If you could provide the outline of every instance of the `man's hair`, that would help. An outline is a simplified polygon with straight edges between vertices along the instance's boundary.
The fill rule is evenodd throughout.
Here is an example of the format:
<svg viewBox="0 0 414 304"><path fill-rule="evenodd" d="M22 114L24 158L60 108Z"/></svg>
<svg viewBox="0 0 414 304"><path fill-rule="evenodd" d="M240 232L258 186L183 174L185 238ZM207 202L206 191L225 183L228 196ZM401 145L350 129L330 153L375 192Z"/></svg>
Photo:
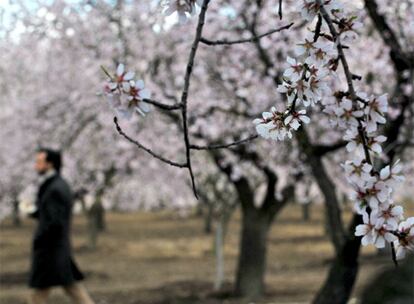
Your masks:
<svg viewBox="0 0 414 304"><path fill-rule="evenodd" d="M40 153L45 153L46 155L46 161L52 164L53 168L59 173L62 165L61 151L55 150L48 148L39 148L37 152Z"/></svg>

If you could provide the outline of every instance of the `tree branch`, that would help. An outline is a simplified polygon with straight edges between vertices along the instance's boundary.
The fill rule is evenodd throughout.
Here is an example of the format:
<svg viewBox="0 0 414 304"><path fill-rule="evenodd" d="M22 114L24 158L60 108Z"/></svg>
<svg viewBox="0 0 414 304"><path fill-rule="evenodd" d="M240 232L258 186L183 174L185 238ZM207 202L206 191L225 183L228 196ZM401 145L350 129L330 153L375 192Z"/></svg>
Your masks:
<svg viewBox="0 0 414 304"><path fill-rule="evenodd" d="M184 86L181 98L182 111L183 127L184 138L186 154L186 166L189 172L195 197L197 198L197 194L193 171L192 169L191 162L190 143L188 131L187 110L187 102L191 76L195 57L199 43L201 38L204 25L205 21L206 12L208 7L209 0L204 0L202 6L198 21L195 38L194 39L186 68L186 72L184 80Z"/></svg>
<svg viewBox="0 0 414 304"><path fill-rule="evenodd" d="M182 108L182 104L180 103L178 103L170 105L158 102L158 101L151 99L143 99L143 101L149 104L151 104L163 110L169 110L167 111L177 110Z"/></svg>
<svg viewBox="0 0 414 304"><path fill-rule="evenodd" d="M246 39L234 40L233 41L225 39L223 40L216 40L216 41L205 39L207 38L201 38L200 41L201 42L205 44L210 46L225 45L230 45L246 43L250 43L255 42L264 37L269 36L277 32L279 32L283 30L289 29L294 23L293 22L289 24L276 29L274 29L259 35L255 35L251 37Z"/></svg>
<svg viewBox="0 0 414 304"><path fill-rule="evenodd" d="M180 163L172 161L154 152L150 149L146 147L136 140L133 139L126 134L124 132L121 128L118 123L118 119L114 116L114 122L118 133L130 142L134 144L155 158L158 159L163 162L172 166L182 168L188 168L187 163Z"/></svg>
<svg viewBox="0 0 414 304"><path fill-rule="evenodd" d="M211 150L228 148L234 146L243 144L250 141L254 140L258 138L258 137L257 133L256 135L252 135L246 138L239 140L226 144L212 144L204 146L196 145L190 145L190 149L195 150Z"/></svg>

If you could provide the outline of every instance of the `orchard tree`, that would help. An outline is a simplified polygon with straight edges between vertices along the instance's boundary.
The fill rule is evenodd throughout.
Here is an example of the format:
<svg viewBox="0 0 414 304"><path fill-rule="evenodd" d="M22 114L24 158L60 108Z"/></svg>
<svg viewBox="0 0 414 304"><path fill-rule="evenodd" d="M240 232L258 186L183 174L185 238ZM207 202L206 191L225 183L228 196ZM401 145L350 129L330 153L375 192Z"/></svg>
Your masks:
<svg viewBox="0 0 414 304"><path fill-rule="evenodd" d="M361 80L360 76L351 72L344 49L356 39L356 32L362 24L337 1L304 1L299 4L301 16L306 26L303 42L298 41L298 46L295 51L295 58L288 58L289 67L281 74L268 72L275 67L266 49L260 44L260 38L268 35L257 35L257 25L260 12L264 5L260 0L253 7L250 18L243 13L250 11L244 7L241 18L252 34L249 39L211 41L202 37L206 13L209 1L203 1L195 36L187 65L183 91L180 99L173 104L162 104L136 92L144 89L142 85L129 78L130 74L121 72L113 76L105 70L110 79L106 92L114 106L120 113L137 111L143 113L148 102L166 110L181 110L186 159L184 163L173 162L149 151L154 156L171 165L188 169L196 193L191 163L191 150L214 150L240 144L256 137L252 136L231 143L199 146L190 144L187 116L188 91L196 52L200 42L210 45L230 45L248 42L254 42L265 69L264 73L273 74L273 82L280 83L277 91L286 95L288 106L274 107L260 119L255 120L258 132L262 137L277 140L293 137L293 132L297 131L298 145L313 173L327 204L332 239L336 249L337 259L332 270L328 281L334 288L325 287L320 294L328 290L339 296L340 301L347 301L356 275L359 240L352 235L363 236L363 244L373 243L378 247L385 247L385 240L397 246L397 252L393 252L393 259L401 258L412 247L411 220L403 221L402 208L394 204L391 197L396 182L401 182L401 166L397 164L374 166L373 157L382 156L381 144L391 139L391 145L406 147L407 141L398 144L400 127L404 124L405 110L409 105L395 103L399 123L387 128L393 138L378 135L380 125L385 125L388 103L386 95L375 96L363 92L363 85L357 90L354 83ZM347 152L355 152L351 160L345 161L344 165L350 185L355 188L356 214L351 224L350 233L343 228L338 199L333 182L325 170L320 156L346 145ZM323 110L324 122L330 120L341 129L348 129L344 137L338 132L325 132L343 141L328 145L314 145L304 125L310 121L305 110L310 107ZM188 1L183 7L173 1L173 6L183 18L185 14L194 12L195 3ZM402 78L404 83L412 83L412 69L410 56L405 62ZM368 2L366 6L375 23L375 2ZM390 154L395 155L395 149L390 147L386 161L391 162ZM321 295L315 301L329 301L333 298ZM130 139L117 124L118 131L125 137ZM203 91L200 87L196 96L203 96ZM149 149L134 141L140 148ZM253 294L262 292L259 287ZM204 133L199 138L209 138ZM313 25L306 25L316 19ZM203 88L211 90L211 85ZM405 90L411 93L412 87ZM396 55L392 50L391 58ZM248 189L245 182L243 189ZM174 64L181 62L175 59ZM174 68L172 74L177 75ZM227 168L227 174L232 172ZM341 68L343 73L337 71Z"/></svg>

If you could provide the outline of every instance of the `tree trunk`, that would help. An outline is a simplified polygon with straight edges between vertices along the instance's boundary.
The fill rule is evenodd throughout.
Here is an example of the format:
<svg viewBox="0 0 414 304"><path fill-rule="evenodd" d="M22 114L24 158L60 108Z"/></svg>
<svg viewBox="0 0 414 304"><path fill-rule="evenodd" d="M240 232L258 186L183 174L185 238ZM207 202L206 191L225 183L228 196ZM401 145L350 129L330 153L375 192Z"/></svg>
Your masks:
<svg viewBox="0 0 414 304"><path fill-rule="evenodd" d="M216 268L216 278L214 288L216 291L220 290L223 284L224 280L224 245L227 232L228 224L230 220L232 212L233 212L235 205L231 206L227 206L227 208L223 208L216 226L215 241Z"/></svg>
<svg viewBox="0 0 414 304"><path fill-rule="evenodd" d="M207 206L207 212L204 217L204 233L207 234L211 234L212 232L213 210L214 208L212 203L208 203Z"/></svg>
<svg viewBox="0 0 414 304"><path fill-rule="evenodd" d="M253 207L243 209L240 246L235 294L239 296L245 297L249 299L254 299L262 295L264 291L264 280L266 261L266 252L267 238L269 227L269 215Z"/></svg>
<svg viewBox="0 0 414 304"><path fill-rule="evenodd" d="M89 211L87 213L88 224L89 240L89 245L92 249L96 248L97 244L98 234L101 232L105 229L104 210L104 209L99 199L97 199L91 207Z"/></svg>
<svg viewBox="0 0 414 304"><path fill-rule="evenodd" d="M223 221L224 220L220 219L217 224L216 228L215 239L215 244L214 249L215 247L216 265L216 276L214 286L214 290L217 291L221 289L224 279L224 232Z"/></svg>
<svg viewBox="0 0 414 304"><path fill-rule="evenodd" d="M310 203L305 203L303 204L302 205L302 217L304 221L309 221L310 219Z"/></svg>
<svg viewBox="0 0 414 304"><path fill-rule="evenodd" d="M336 256L332 264L324 284L313 301L312 304L346 304L350 297L357 275L359 267L358 260L359 252L361 244L361 240L360 237L355 237L354 232L357 225L362 223L362 217L359 215L354 215L346 240L340 252Z"/></svg>
<svg viewBox="0 0 414 304"><path fill-rule="evenodd" d="M327 222L329 226L329 235L334 246L337 254L340 252L346 235L341 215L341 211L339 201L336 194L335 185L328 174L320 156L316 154L305 129L306 128L300 128L297 133L298 142L302 152L306 155L308 165L311 167L313 175L324 198L327 215Z"/></svg>
<svg viewBox="0 0 414 304"><path fill-rule="evenodd" d="M102 199L99 195L96 199L95 203L92 205L91 210L93 212L93 216L95 217L97 231L100 232L102 232L106 230L105 214L105 210L102 204Z"/></svg>
<svg viewBox="0 0 414 304"><path fill-rule="evenodd" d="M19 201L16 199L14 199L12 204L12 218L13 226L18 227L22 226L21 225L21 219L19 215Z"/></svg>

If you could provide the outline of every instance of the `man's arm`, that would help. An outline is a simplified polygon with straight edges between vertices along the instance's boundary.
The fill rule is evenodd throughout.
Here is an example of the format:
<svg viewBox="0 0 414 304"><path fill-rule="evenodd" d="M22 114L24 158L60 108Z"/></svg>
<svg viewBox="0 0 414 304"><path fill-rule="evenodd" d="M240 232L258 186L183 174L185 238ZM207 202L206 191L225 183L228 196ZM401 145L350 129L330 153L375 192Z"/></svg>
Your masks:
<svg viewBox="0 0 414 304"><path fill-rule="evenodd" d="M54 243L59 240L62 235L65 219L66 213L66 209L65 202L59 189L54 189L44 198L43 205L41 211L42 215L41 217L42 219L41 228L35 242L45 245Z"/></svg>

